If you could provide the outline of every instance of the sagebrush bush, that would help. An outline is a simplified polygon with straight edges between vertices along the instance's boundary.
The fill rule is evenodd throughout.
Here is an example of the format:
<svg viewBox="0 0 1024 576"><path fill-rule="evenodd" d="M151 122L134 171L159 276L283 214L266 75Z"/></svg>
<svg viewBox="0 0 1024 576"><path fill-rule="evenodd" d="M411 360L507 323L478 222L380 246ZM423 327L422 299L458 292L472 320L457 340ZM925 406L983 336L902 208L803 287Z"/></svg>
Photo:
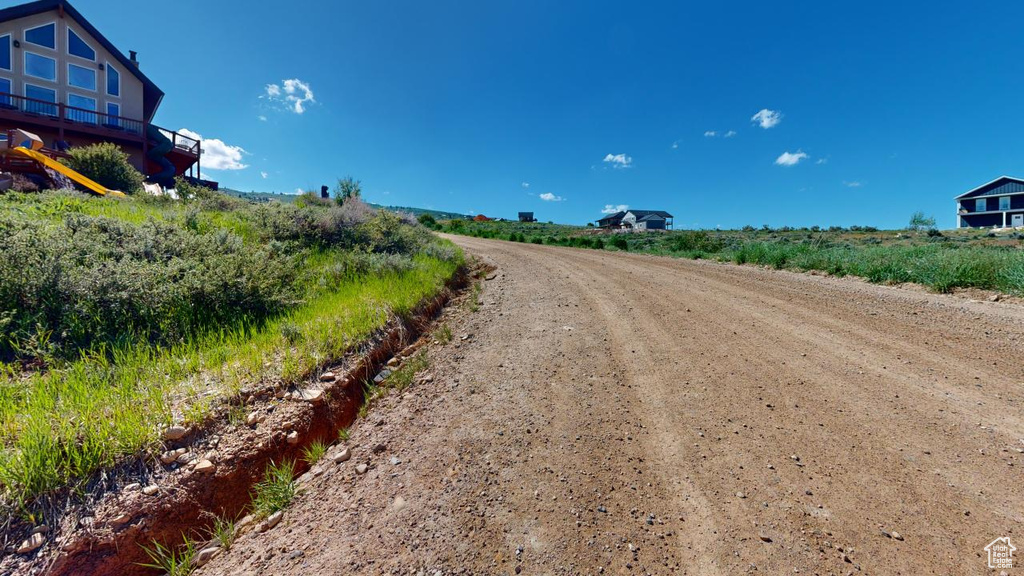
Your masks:
<svg viewBox="0 0 1024 576"><path fill-rule="evenodd" d="M143 190L144 176L132 166L129 160L129 156L113 143L106 142L78 147L74 147L69 150L70 157L68 163L71 168L109 189L117 190L129 194L135 194Z"/></svg>

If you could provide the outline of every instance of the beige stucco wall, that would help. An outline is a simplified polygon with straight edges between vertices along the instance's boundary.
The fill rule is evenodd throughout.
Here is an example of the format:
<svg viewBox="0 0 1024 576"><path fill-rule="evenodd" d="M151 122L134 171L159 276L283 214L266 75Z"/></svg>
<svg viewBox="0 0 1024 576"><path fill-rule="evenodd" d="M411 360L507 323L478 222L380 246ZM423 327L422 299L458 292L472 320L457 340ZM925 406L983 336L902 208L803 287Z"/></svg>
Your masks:
<svg viewBox="0 0 1024 576"><path fill-rule="evenodd" d="M97 100L97 111L105 113L107 101L120 104L122 117L142 120L143 116L143 86L141 81L122 65L76 22L67 13L62 19L56 10L0 23L0 37L11 34L11 71L0 69L0 77L12 80L12 93L23 96L25 83L56 90L58 101L66 104L69 92ZM23 75L24 54L27 50L57 60L57 81L53 83L37 78ZM68 86L68 62L96 70L97 74L97 88L96 92ZM51 22L56 22L56 51L25 42L24 31ZM91 61L68 54L68 26L96 52L96 62ZM107 71L98 69L100 63L105 67L112 66L120 73L121 91L120 98L106 95ZM13 40L20 40L21 48L13 47Z"/></svg>

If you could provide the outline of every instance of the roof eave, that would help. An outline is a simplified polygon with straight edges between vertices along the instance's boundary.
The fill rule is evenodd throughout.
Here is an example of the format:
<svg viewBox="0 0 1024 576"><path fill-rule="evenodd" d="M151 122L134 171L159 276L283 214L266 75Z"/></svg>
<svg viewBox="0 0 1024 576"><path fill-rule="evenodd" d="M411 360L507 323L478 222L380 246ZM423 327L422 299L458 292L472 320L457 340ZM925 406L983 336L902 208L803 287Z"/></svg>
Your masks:
<svg viewBox="0 0 1024 576"><path fill-rule="evenodd" d="M954 198L957 200L968 197L980 190L1002 180L1011 180L1019 183L1024 184L1024 179L1004 175L968 191Z"/></svg>

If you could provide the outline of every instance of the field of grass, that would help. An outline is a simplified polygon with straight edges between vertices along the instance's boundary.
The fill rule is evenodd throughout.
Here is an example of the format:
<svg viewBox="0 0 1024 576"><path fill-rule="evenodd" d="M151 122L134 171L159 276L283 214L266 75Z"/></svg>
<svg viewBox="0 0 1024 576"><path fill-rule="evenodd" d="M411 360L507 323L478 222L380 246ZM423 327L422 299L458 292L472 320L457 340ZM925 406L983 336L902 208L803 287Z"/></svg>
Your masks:
<svg viewBox="0 0 1024 576"><path fill-rule="evenodd" d="M94 198L63 192L0 195L0 361L0 498L8 513L26 512L35 498L67 486L77 486L97 470L157 448L160 429L173 422L202 423L219 403L250 385L272 382L295 383L319 366L346 353L396 316L407 315L419 302L438 293L463 262L460 251L421 228L385 212L375 212L356 201L341 207L312 200L295 205L251 204L207 193L190 202Z"/></svg>
<svg viewBox="0 0 1024 576"><path fill-rule="evenodd" d="M781 229L747 227L741 230L685 230L628 234L612 234L586 227L514 222L477 222L454 220L439 224L444 232L530 243L594 249L617 250L695 259L707 259L804 271L818 270L839 276L850 275L885 284L918 283L940 292L948 292L958 288L975 288L995 290L1010 294L1024 295L1024 233L983 230L930 231L878 230L870 227Z"/></svg>

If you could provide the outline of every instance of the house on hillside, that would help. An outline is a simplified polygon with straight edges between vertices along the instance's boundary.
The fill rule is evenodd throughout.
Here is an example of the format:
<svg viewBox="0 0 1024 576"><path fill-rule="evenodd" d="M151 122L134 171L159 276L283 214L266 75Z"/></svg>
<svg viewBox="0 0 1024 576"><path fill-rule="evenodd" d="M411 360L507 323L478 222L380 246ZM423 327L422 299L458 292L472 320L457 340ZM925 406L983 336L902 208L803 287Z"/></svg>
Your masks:
<svg viewBox="0 0 1024 576"><path fill-rule="evenodd" d="M957 228L982 227L1024 227L1024 179L1003 176L956 197L957 207Z"/></svg>
<svg viewBox="0 0 1024 576"><path fill-rule="evenodd" d="M199 169L201 143L195 139L151 124L165 93L142 72L134 50L127 57L66 0L39 0L0 10L0 139L7 135L7 142L0 145L10 145L10 130L19 129L38 135L45 143L44 153L59 158L68 148L102 142L113 142L126 152L135 166L152 180L164 182ZM173 50L173 43L160 42L166 50Z"/></svg>
<svg viewBox="0 0 1024 576"><path fill-rule="evenodd" d="M536 222L533 212L518 212L518 218L520 222Z"/></svg>
<svg viewBox="0 0 1024 576"><path fill-rule="evenodd" d="M652 230L662 230L673 229L673 217L669 212L658 210L630 210L620 211L606 216L596 221L599 228L609 229Z"/></svg>

